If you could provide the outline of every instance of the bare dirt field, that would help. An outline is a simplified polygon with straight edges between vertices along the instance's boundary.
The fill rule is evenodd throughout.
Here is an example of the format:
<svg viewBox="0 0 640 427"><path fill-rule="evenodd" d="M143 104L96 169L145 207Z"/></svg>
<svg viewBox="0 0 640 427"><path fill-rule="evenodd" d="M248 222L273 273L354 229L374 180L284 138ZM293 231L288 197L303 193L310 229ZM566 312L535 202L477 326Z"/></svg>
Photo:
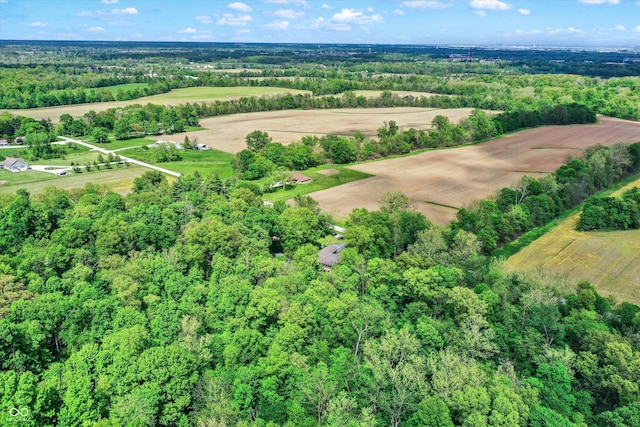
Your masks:
<svg viewBox="0 0 640 427"><path fill-rule="evenodd" d="M200 121L200 125L208 129L202 131L188 132L188 136L198 137L198 141L219 150L231 153L237 153L246 147L245 136L255 130L265 131L272 137L273 141L285 144L300 140L304 135L314 135L321 136L329 134L351 135L357 131L369 136L375 136L378 128L383 126L384 121L394 120L401 128L430 129L433 118L437 115L448 116L453 123L469 116L472 109L468 108L446 110L429 108L403 107L399 108L349 109L305 110L292 110L238 114L204 119ZM172 140L183 141L185 133L171 135ZM157 137L164 140L168 137Z"/></svg>
<svg viewBox="0 0 640 427"><path fill-rule="evenodd" d="M601 123L592 125L552 126L527 130L488 142L459 148L431 151L412 156L367 163L350 167L376 176L311 194L309 195L319 202L322 209L341 218L357 207L364 207L371 210L377 209L381 193L394 190L405 192L414 201L415 209L423 213L433 222L445 224L454 218L458 208L468 206L472 201L486 197L503 187L512 185L523 175L542 176L557 169L568 155L580 155L584 149L595 144L610 145L617 143L632 143L640 141L640 123L601 117Z"/></svg>

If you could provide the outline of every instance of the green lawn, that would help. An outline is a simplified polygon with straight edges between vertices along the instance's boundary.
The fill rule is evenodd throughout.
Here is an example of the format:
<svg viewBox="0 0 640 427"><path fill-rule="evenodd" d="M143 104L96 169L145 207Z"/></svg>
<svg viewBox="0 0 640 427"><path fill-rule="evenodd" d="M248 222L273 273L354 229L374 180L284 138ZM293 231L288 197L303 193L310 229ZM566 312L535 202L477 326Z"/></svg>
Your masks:
<svg viewBox="0 0 640 427"><path fill-rule="evenodd" d="M91 138L84 140L88 143L101 148L108 150L116 150L133 147L138 147L155 143L156 141L151 139L145 138L134 138L123 140L115 140L111 134L110 142L102 144L95 143Z"/></svg>
<svg viewBox="0 0 640 427"><path fill-rule="evenodd" d="M0 179L3 183L0 187L0 194L14 193L19 189L24 188L33 193L43 192L47 187L56 187L65 189L80 188L89 183L104 184L110 187L114 191L121 193L126 193L130 191L132 187L134 178L149 170L149 169L133 165L127 166L115 167L109 170L104 168L99 171L86 172L82 167L82 173L78 174L72 174L65 176L58 176L44 172L30 171L14 173L0 169Z"/></svg>
<svg viewBox="0 0 640 427"><path fill-rule="evenodd" d="M25 147L4 149L0 150L0 154L6 157L21 157L28 161L29 164L40 165L71 166L71 163L78 164L83 164L97 160L98 153L92 151L87 147L80 145L75 145L74 149L64 146L67 151L63 158L29 160L30 154L31 156L29 149Z"/></svg>
<svg viewBox="0 0 640 427"><path fill-rule="evenodd" d="M239 86L237 87L196 87L176 89L164 94L155 95L138 99L142 103L161 103L167 101L171 101L180 100L189 101L193 99L212 99L237 97L266 96L281 95L287 93L299 94L310 93L309 91L296 90L292 89L272 87L261 87Z"/></svg>
<svg viewBox="0 0 640 427"><path fill-rule="evenodd" d="M274 202L279 201L285 201L293 198L298 195L302 195L344 184L366 178L373 175L358 171L349 169L343 166L329 165L323 165L323 166L307 170L301 172L314 180L311 183L299 185L287 190L280 189L272 193L264 194L263 199ZM339 174L329 175L324 175L316 172L327 169L335 169L339 170ZM261 183L266 185L266 181L262 180Z"/></svg>
<svg viewBox="0 0 640 427"><path fill-rule="evenodd" d="M211 173L217 172L221 178L227 178L234 175L230 165L235 155L216 150L206 150L202 151L196 150L180 150L179 153L182 158L182 161L157 163L154 159L152 150L147 150L140 148L133 148L119 152L121 155L142 161L184 174L191 174L197 171L203 175L207 175Z"/></svg>

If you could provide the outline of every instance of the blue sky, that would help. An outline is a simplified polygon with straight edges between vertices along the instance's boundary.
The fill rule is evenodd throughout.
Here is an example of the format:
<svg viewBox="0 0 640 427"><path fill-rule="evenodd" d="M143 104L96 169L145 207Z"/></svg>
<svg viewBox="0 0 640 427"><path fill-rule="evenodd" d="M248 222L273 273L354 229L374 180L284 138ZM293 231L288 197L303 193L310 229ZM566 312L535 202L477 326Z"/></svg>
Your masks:
<svg viewBox="0 0 640 427"><path fill-rule="evenodd" d="M640 0L346 0L117 0L0 0L0 39L83 40L170 41L344 43L515 45L536 45L606 47L640 47Z"/></svg>

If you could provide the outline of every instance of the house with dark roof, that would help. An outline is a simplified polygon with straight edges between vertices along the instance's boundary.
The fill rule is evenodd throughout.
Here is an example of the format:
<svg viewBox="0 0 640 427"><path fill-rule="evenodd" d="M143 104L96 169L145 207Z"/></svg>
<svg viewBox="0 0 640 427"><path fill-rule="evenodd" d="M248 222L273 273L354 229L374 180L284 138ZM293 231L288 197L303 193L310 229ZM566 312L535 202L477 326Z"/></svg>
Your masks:
<svg viewBox="0 0 640 427"><path fill-rule="evenodd" d="M8 157L4 161L0 162L0 166L4 169L12 172L16 172L25 171L29 169L29 165L24 159L20 158L16 158Z"/></svg>
<svg viewBox="0 0 640 427"><path fill-rule="evenodd" d="M345 244L331 244L321 249L319 252L318 262L322 265L325 270L330 270L333 266L339 262L341 253L345 248Z"/></svg>
<svg viewBox="0 0 640 427"><path fill-rule="evenodd" d="M309 177L303 174L295 172L291 176L292 181L296 184L304 184L312 182L312 178Z"/></svg>

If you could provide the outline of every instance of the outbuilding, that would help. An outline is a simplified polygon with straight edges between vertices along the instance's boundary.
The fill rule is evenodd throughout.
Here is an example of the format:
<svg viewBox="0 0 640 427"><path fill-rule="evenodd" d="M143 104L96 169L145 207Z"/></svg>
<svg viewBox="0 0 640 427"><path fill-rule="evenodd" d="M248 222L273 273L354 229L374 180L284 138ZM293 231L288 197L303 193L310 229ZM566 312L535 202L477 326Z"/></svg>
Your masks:
<svg viewBox="0 0 640 427"><path fill-rule="evenodd" d="M291 177L293 182L296 184L305 184L309 183L313 181L312 178L309 177L303 174L299 173L295 172L297 173L293 173Z"/></svg>

